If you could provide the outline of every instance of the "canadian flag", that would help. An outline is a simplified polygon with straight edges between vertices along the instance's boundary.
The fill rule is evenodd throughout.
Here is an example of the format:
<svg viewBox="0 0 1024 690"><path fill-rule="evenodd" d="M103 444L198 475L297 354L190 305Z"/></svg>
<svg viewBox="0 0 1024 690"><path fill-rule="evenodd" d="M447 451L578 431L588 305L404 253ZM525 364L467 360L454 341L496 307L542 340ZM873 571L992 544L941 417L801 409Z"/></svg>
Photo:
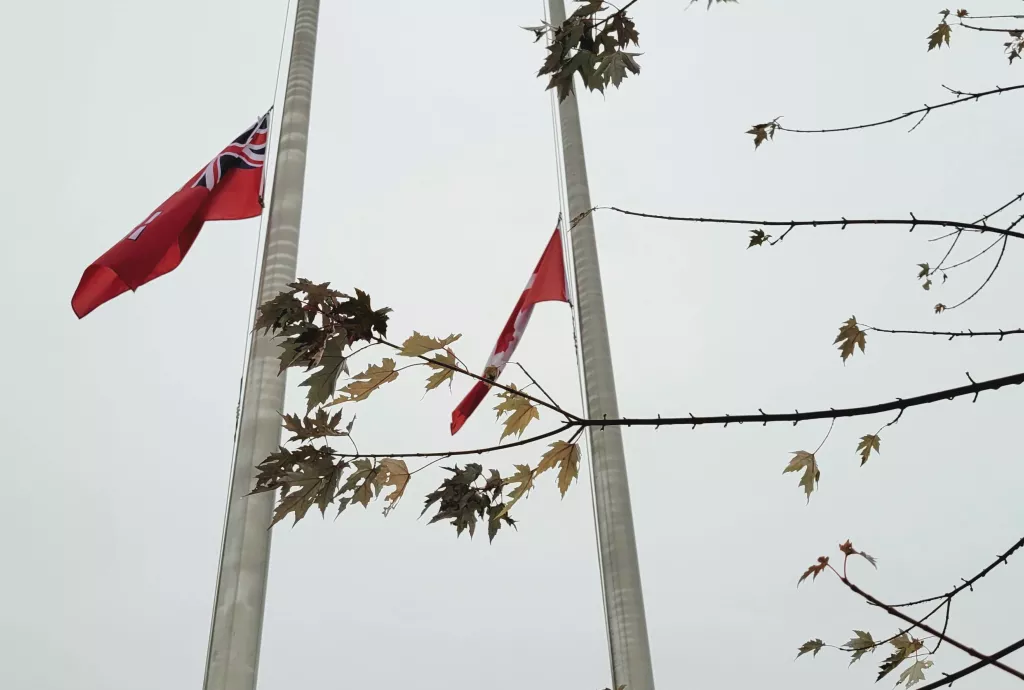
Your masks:
<svg viewBox="0 0 1024 690"><path fill-rule="evenodd" d="M568 302L568 288L559 223L549 241L543 254L501 333L484 369L483 377L491 381L496 380L512 357L522 337L536 304L549 301ZM478 381L452 413L451 434L457 433L486 396L490 386L486 382Z"/></svg>

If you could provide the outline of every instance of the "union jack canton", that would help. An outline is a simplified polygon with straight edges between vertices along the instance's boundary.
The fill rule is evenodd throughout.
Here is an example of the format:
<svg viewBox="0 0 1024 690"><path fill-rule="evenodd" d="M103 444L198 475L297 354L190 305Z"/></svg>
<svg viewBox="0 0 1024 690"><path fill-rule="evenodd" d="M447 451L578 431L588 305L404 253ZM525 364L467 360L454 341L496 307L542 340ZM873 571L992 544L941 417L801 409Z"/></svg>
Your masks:
<svg viewBox="0 0 1024 690"><path fill-rule="evenodd" d="M269 133L270 110L266 114L239 136L216 157L211 161L191 186L194 188L203 187L211 192L227 171L234 169L255 169L262 168L265 160Z"/></svg>

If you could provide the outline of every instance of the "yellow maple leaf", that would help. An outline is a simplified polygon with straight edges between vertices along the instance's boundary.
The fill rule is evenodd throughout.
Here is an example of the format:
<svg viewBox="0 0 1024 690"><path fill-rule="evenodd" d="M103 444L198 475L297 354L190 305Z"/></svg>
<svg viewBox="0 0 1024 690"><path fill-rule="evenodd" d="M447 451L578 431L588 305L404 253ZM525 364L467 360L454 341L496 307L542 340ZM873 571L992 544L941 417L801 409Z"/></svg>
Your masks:
<svg viewBox="0 0 1024 690"><path fill-rule="evenodd" d="M504 419L505 427L500 439L505 438L514 434L520 437L532 420L539 419L539 411L536 405L526 398L513 392L504 391L498 395L503 399L495 408L499 420L503 414L509 415ZM515 386L509 386L514 390Z"/></svg>
<svg viewBox="0 0 1024 690"><path fill-rule="evenodd" d="M380 461L379 471L376 477L378 489L388 486L393 487L391 492L383 498L388 504L384 510L385 516L389 513L403 496L411 475L405 461L401 459L386 458Z"/></svg>
<svg viewBox="0 0 1024 690"><path fill-rule="evenodd" d="M424 335L414 331L412 336L406 339L398 355L409 357L417 357L425 355L430 352L446 348L452 343L461 338L461 334L452 334L443 339L438 339Z"/></svg>
<svg viewBox="0 0 1024 690"><path fill-rule="evenodd" d="M454 376L455 370L449 367L457 367L457 361L456 357L451 349L447 348L444 354L435 356L432 362L427 362L428 366L435 371L430 375L425 386L427 391L433 390L446 381L450 381Z"/></svg>
<svg viewBox="0 0 1024 690"><path fill-rule="evenodd" d="M839 344L839 349L844 362L848 357L852 356L855 350L858 346L863 353L865 350L865 332L859 328L855 316L853 316L839 327L839 333L835 339L833 344Z"/></svg>
<svg viewBox="0 0 1024 690"><path fill-rule="evenodd" d="M510 501L505 504L501 511L492 518L492 520L498 520L508 512L533 486L533 481L537 473L536 471L531 469L529 465L523 464L513 466L517 469L517 473L503 480L504 485L516 485L509 495Z"/></svg>
<svg viewBox="0 0 1024 690"><path fill-rule="evenodd" d="M580 460L578 445L559 440L551 444L550 448L543 456L535 471L535 476L555 467L559 467L558 483L559 489L563 497L571 485L572 481L578 477Z"/></svg>
<svg viewBox="0 0 1024 690"><path fill-rule="evenodd" d="M876 453L880 453L880 437L877 435L866 435L861 438L856 450L861 454L862 465L866 463L873 449Z"/></svg>
<svg viewBox="0 0 1024 690"><path fill-rule="evenodd" d="M364 400L382 385L396 379L399 373L395 368L396 364L394 360L386 357L380 365L370 365L365 371L355 375L350 383L341 390L342 395L337 398L329 404L331 405Z"/></svg>
<svg viewBox="0 0 1024 690"><path fill-rule="evenodd" d="M815 454L800 450L792 452L794 456L783 471L784 474L792 472L803 471L803 475L798 485L804 489L808 503L811 494L815 489L820 477L820 471L816 459Z"/></svg>

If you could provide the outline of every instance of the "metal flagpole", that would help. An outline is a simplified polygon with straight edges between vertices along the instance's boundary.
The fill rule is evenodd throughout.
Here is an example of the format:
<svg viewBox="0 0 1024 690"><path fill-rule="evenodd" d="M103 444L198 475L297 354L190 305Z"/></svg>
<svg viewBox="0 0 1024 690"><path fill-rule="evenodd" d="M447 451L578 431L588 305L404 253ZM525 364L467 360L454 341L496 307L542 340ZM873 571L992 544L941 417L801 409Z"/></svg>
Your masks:
<svg viewBox="0 0 1024 690"><path fill-rule="evenodd" d="M279 375L278 347L269 337L254 332L251 341L234 463L227 506L204 684L204 690L255 690L266 592L274 492L246 497L254 485L255 466L279 447L281 427L279 413L284 407L285 375ZM297 0L291 50L281 122L259 289L259 304L272 298L295 280L319 9L320 0Z"/></svg>
<svg viewBox="0 0 1024 690"><path fill-rule="evenodd" d="M653 690L654 683L621 429L616 426L602 429L591 427L589 431L595 497L599 555L614 688L625 685L628 690ZM584 384L589 418L619 417L593 219L589 214L570 231L575 280ZM591 208L591 204L577 99L572 93L558 105L569 215L572 220ZM551 25L560 26L566 19L564 0L548 0Z"/></svg>

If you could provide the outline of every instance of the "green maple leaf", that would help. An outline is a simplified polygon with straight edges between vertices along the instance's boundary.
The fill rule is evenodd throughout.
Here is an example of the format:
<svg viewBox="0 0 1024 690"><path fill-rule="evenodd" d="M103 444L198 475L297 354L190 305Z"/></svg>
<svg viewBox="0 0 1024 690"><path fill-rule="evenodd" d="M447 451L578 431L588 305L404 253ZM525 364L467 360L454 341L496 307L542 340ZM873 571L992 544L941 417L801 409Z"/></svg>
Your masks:
<svg viewBox="0 0 1024 690"><path fill-rule="evenodd" d="M876 435L866 435L861 438L856 450L860 455L862 462L862 467L868 460L872 450L876 453L880 453L880 436Z"/></svg>
<svg viewBox="0 0 1024 690"><path fill-rule="evenodd" d="M897 685L905 683L904 687L909 688L921 681L925 680L924 671L930 668L934 663L929 660L918 660L908 668L904 670L897 681Z"/></svg>
<svg viewBox="0 0 1024 690"><path fill-rule="evenodd" d="M877 645L870 632L854 630L855 637L854 637L842 646L851 651L852 655L850 663L851 665L858 660L865 654L874 651Z"/></svg>
<svg viewBox="0 0 1024 690"><path fill-rule="evenodd" d="M820 472L814 453L800 450L792 452L794 456L783 471L784 475L786 473L802 471L803 473L799 485L804 489L808 503L812 492L814 491L820 478Z"/></svg>
<svg viewBox="0 0 1024 690"><path fill-rule="evenodd" d="M319 362L320 368L300 384L301 387L308 387L307 396L307 412L326 402L334 395L339 377L343 372L347 372L347 363L346 358L342 356L342 346L340 338L334 338L328 341Z"/></svg>
<svg viewBox="0 0 1024 690"><path fill-rule="evenodd" d="M824 644L821 639L814 639L806 642L799 647L797 658L807 653L812 653L812 657L817 655L818 652L823 648Z"/></svg>

